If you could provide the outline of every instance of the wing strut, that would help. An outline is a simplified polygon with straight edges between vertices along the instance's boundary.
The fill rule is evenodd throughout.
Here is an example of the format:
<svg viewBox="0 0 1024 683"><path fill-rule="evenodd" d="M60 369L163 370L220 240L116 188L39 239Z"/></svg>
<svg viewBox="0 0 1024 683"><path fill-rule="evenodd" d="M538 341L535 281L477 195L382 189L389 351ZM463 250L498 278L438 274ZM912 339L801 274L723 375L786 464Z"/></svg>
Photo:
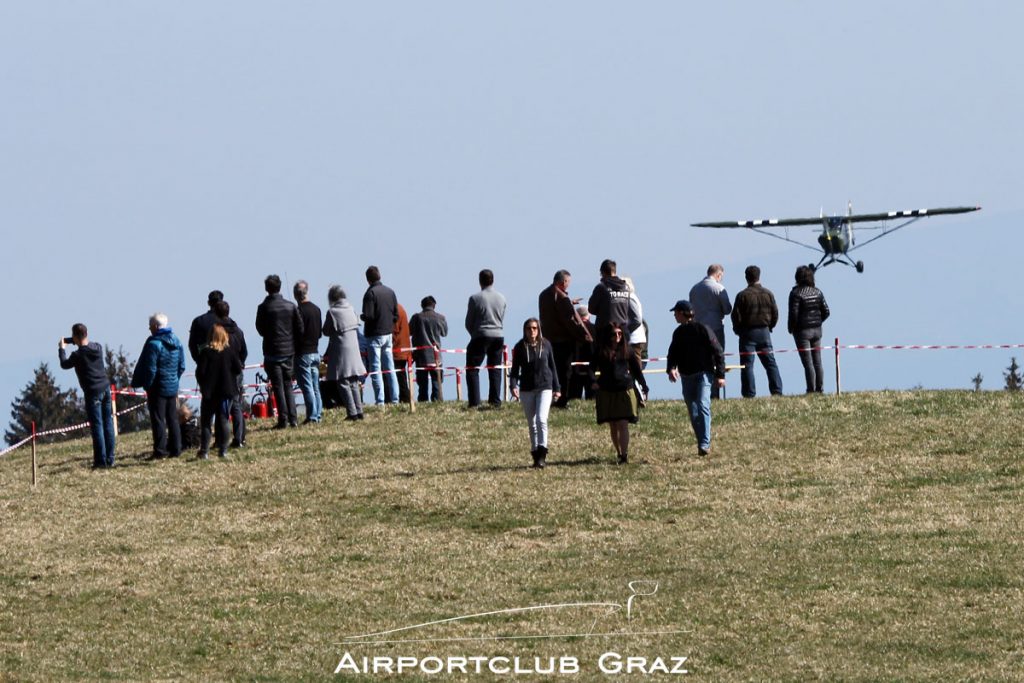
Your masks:
<svg viewBox="0 0 1024 683"><path fill-rule="evenodd" d="M885 226L881 226L883 231L877 235L848 249L846 253L860 248L876 240L886 236L923 218L925 216L916 216L892 228L886 228Z"/></svg>
<svg viewBox="0 0 1024 683"><path fill-rule="evenodd" d="M758 228L752 227L747 229L749 229L760 234L798 245L816 252L820 252L819 248L797 240L792 239L787 236L783 236Z"/></svg>

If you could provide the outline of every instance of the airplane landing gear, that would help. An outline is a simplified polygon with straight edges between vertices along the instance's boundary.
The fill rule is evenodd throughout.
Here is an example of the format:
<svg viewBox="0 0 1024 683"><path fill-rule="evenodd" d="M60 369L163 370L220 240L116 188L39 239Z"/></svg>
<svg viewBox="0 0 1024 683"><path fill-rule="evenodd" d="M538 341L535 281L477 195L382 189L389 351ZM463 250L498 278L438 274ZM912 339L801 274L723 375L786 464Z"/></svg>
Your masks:
<svg viewBox="0 0 1024 683"><path fill-rule="evenodd" d="M855 268L857 273L863 273L864 269L864 265L863 261L857 261L855 264Z"/></svg>

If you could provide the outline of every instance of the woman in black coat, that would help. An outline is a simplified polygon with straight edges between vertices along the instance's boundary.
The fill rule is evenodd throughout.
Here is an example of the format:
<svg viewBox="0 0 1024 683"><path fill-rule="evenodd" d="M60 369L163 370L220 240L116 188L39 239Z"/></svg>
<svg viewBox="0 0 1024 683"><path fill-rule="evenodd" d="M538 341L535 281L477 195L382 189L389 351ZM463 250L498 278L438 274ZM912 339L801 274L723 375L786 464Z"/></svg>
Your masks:
<svg viewBox="0 0 1024 683"><path fill-rule="evenodd" d="M645 398L649 390L639 361L628 343L628 335L618 323L613 323L599 329L595 352L590 365L592 379L597 372L597 378L591 380L596 391L596 414L598 424L609 423L611 439L618 457L618 464L628 463L629 425L639 422L638 398L635 385L639 383Z"/></svg>
<svg viewBox="0 0 1024 683"><path fill-rule="evenodd" d="M821 393L823 389L823 373L820 350L822 335L822 324L831 314L822 292L815 287L814 270L807 266L799 266L796 271L795 277L796 283L789 295L788 331L793 334L805 374L807 393Z"/></svg>
<svg viewBox="0 0 1024 683"><path fill-rule="evenodd" d="M207 459L211 434L211 424L215 418L217 431L215 443L220 457L225 459L230 436L230 428L228 418L233 400L236 398L238 389L237 377L244 370L242 364L235 350L230 346L228 334L222 325L216 323L211 329L209 343L201 349L196 372L202 396L201 403L201 441L198 459Z"/></svg>

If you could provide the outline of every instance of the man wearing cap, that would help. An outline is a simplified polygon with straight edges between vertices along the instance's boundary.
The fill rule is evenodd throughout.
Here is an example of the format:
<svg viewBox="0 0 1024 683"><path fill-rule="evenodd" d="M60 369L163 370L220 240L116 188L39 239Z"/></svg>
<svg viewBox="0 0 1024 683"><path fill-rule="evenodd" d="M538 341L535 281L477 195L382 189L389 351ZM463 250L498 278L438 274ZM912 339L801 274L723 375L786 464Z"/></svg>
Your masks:
<svg viewBox="0 0 1024 683"><path fill-rule="evenodd" d="M725 288L721 283L724 275L724 267L720 264L711 264L707 270L707 277L694 285L691 289L689 295L689 300L693 308L696 320L708 326L716 336L723 350L725 346L725 339L724 318L732 312L732 306L729 296ZM712 388L712 399L718 399L720 390L717 385Z"/></svg>
<svg viewBox="0 0 1024 683"><path fill-rule="evenodd" d="M695 320L693 308L688 300L678 300L671 310L679 325L674 332L667 356L667 373L671 383L681 379L683 397L688 409L693 430L697 440L699 456L707 456L711 447L711 389L713 384L720 388L725 386L725 364L723 350L712 330L706 325Z"/></svg>

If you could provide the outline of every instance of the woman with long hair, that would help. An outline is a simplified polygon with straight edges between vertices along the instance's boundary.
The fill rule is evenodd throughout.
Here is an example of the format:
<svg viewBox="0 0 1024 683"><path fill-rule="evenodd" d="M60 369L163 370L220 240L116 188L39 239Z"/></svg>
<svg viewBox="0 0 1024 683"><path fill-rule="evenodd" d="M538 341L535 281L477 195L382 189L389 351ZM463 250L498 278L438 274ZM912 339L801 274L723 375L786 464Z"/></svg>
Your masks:
<svg viewBox="0 0 1024 683"><path fill-rule="evenodd" d="M231 347L228 334L222 325L215 323L211 329L208 344L201 349L196 372L201 391L201 433L198 459L208 459L212 423L216 420L216 430L215 443L220 457L225 459L230 437L230 429L228 417L233 402L237 396L238 387L237 376L243 372L242 364L235 350Z"/></svg>
<svg viewBox="0 0 1024 683"><path fill-rule="evenodd" d="M793 335L805 373L806 387L807 393L821 393L823 389L823 370L821 360L822 323L829 317L830 311L822 292L815 285L814 270L807 266L801 266L796 269L795 278L796 284L791 291L789 297L788 331Z"/></svg>
<svg viewBox="0 0 1024 683"><path fill-rule="evenodd" d="M649 392L639 361L630 348L627 335L617 322L599 328L595 352L590 365L593 387L596 391L596 415L598 424L609 423L612 443L616 451L618 464L628 463L629 435L629 425L639 422L638 399L634 387L636 383L642 387L644 398Z"/></svg>
<svg viewBox="0 0 1024 683"><path fill-rule="evenodd" d="M534 468L545 468L548 451L548 418L552 401L560 398L561 390L551 344L541 335L540 324L537 318L530 318L523 323L523 338L513 347L511 369L509 375L512 396L520 400L528 424L531 446L531 454Z"/></svg>

